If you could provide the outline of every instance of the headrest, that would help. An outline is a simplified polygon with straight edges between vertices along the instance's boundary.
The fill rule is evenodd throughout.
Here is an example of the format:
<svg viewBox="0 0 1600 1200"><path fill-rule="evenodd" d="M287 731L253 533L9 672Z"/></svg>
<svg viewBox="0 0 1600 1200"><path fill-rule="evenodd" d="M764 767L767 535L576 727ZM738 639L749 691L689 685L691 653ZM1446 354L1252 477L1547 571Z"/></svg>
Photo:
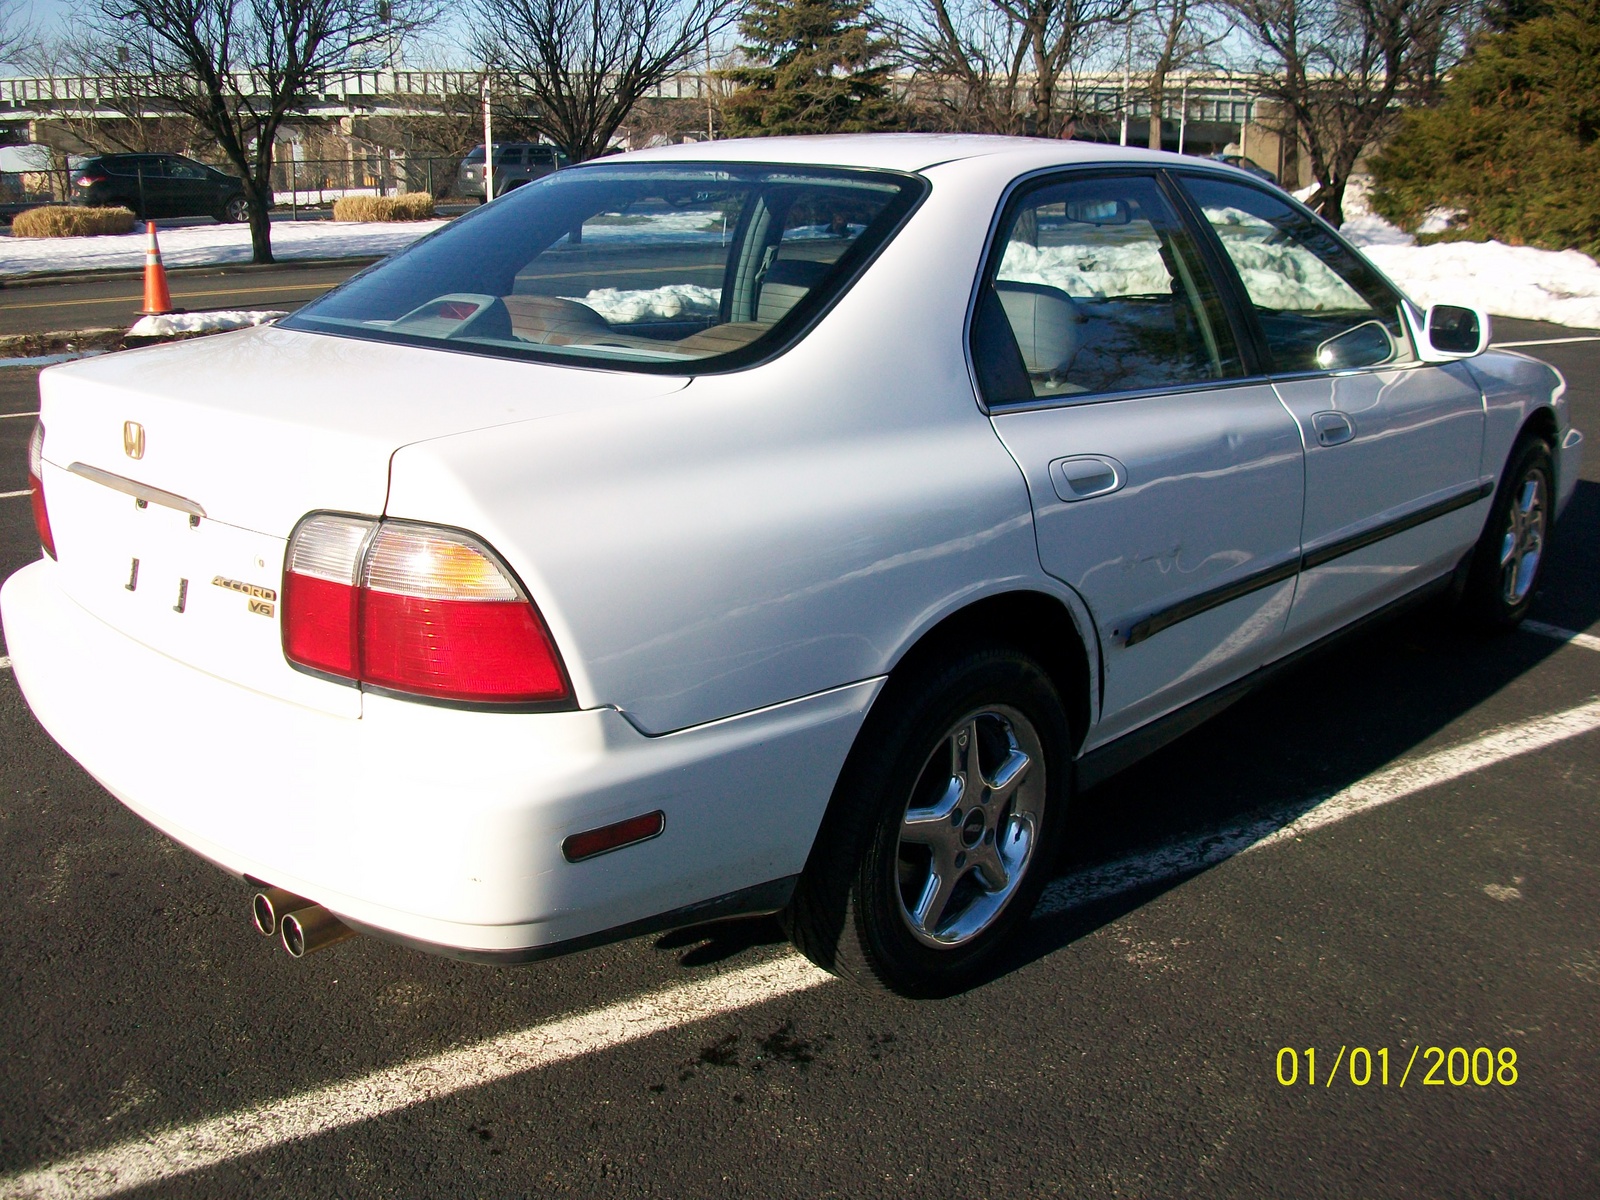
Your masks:
<svg viewBox="0 0 1600 1200"><path fill-rule="evenodd" d="M1060 289L1049 285L997 279L994 286L1016 338L1025 366L1030 374L1060 376L1066 373L1080 345L1080 327L1084 318L1073 300Z"/></svg>

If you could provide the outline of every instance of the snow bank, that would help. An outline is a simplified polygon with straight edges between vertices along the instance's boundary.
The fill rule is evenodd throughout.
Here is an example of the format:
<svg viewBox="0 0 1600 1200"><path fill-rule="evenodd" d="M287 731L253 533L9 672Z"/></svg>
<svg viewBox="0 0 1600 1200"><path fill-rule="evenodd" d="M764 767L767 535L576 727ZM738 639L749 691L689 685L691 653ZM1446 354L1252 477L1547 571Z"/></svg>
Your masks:
<svg viewBox="0 0 1600 1200"><path fill-rule="evenodd" d="M1021 242L1009 242L997 276L1002 280L1044 284L1059 288L1072 296L1102 298L1139 294L1168 293L1171 289L1170 277L1153 241L1140 241L1125 245L1035 247Z"/></svg>
<svg viewBox="0 0 1600 1200"><path fill-rule="evenodd" d="M1346 221L1340 231L1414 300L1421 304L1448 303L1471 305L1501 316L1542 321L1583 328L1600 328L1600 264L1578 251L1555 252L1528 247L1512 247L1496 241L1481 243L1456 242L1417 246L1413 237L1372 212L1368 201L1370 181L1360 176L1352 181L1346 197ZM1442 209L1430 213L1420 227L1423 233L1444 232L1455 213ZM1314 188L1294 193L1303 200Z"/></svg>
<svg viewBox="0 0 1600 1200"><path fill-rule="evenodd" d="M214 310L205 312L143 316L128 330L128 337L152 337L191 333L216 332L245 328L272 322L288 315L283 311Z"/></svg>
<svg viewBox="0 0 1600 1200"><path fill-rule="evenodd" d="M306 222L274 222L272 229L273 254L278 260L381 256L391 254L448 222L441 220L398 223ZM0 274L143 268L146 236L142 231L125 235L84 238L29 238L0 237ZM161 230L158 235L166 267L250 262L252 255L248 225L218 225Z"/></svg>
<svg viewBox="0 0 1600 1200"><path fill-rule="evenodd" d="M608 288L591 290L585 297L566 297L593 309L608 321L614 323L627 323L652 318L671 318L700 315L715 316L719 311L721 290L688 284L678 284L649 289L624 289Z"/></svg>
<svg viewBox="0 0 1600 1200"><path fill-rule="evenodd" d="M1491 241L1487 243L1441 243L1422 247L1404 244L1372 244L1363 249L1372 262L1420 304L1445 303L1472 305L1501 316L1545 321L1582 328L1600 328L1600 264L1578 251L1555 252L1526 247L1514 247Z"/></svg>

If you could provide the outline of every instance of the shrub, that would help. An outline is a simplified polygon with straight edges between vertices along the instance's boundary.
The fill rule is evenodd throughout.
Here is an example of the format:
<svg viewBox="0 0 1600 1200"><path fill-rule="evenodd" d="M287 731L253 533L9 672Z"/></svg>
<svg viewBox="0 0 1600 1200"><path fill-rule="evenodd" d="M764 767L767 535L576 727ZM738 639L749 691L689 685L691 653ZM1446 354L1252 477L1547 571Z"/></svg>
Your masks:
<svg viewBox="0 0 1600 1200"><path fill-rule="evenodd" d="M1407 111L1398 132L1373 163L1376 185L1372 206L1383 216L1413 231L1433 208L1456 210L1449 237L1471 240L1497 239L1512 244L1600 253L1600 109L1600 0L1557 0L1544 15L1482 39L1444 85L1442 102L1436 109Z"/></svg>
<svg viewBox="0 0 1600 1200"><path fill-rule="evenodd" d="M75 207L57 205L31 209L17 215L12 222L12 236L32 238L86 236L125 234L133 229L135 217L131 211L122 207Z"/></svg>
<svg viewBox="0 0 1600 1200"><path fill-rule="evenodd" d="M394 197L386 197L359 195L342 197L334 201L333 216L334 221L376 222L426 220L435 216L434 198L426 192L413 192Z"/></svg>

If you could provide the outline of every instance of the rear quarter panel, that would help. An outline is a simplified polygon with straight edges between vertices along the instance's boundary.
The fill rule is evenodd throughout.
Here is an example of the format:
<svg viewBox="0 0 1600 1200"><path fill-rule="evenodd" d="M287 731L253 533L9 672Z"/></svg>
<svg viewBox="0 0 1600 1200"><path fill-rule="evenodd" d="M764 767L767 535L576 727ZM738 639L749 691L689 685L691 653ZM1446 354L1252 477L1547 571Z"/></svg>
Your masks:
<svg viewBox="0 0 1600 1200"><path fill-rule="evenodd" d="M1004 179L970 161L928 172L936 185L916 215L852 289L803 341L776 360L743 372L701 377L675 395L407 446L392 462L389 515L461 525L485 536L518 570L550 624L584 705L615 705L647 733L670 731L885 673L917 636L950 612L987 594L1028 586L1060 592L1040 571L1024 479L975 402L963 351L964 318L983 242Z"/></svg>

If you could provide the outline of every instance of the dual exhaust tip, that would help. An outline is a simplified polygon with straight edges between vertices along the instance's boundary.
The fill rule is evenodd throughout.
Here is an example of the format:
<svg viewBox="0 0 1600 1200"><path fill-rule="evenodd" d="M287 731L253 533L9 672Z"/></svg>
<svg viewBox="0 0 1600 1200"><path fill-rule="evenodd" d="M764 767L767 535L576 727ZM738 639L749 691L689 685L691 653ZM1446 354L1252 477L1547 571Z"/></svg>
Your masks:
<svg viewBox="0 0 1600 1200"><path fill-rule="evenodd" d="M253 922L258 932L267 937L278 936L289 955L297 959L354 936L356 932L326 908L282 888L270 887L254 895L252 903Z"/></svg>

